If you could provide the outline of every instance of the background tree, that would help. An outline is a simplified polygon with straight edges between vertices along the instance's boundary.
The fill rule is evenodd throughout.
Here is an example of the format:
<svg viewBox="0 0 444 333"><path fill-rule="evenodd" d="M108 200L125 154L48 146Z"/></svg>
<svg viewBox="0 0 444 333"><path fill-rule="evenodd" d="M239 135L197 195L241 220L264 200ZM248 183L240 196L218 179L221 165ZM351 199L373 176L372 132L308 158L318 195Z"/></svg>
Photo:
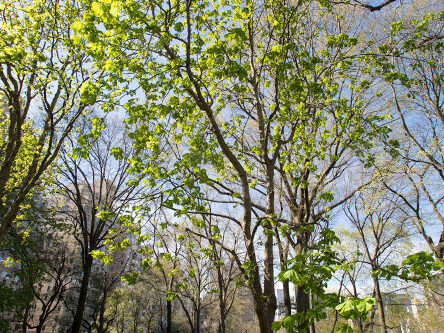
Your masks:
<svg viewBox="0 0 444 333"><path fill-rule="evenodd" d="M94 255L102 256L108 251L101 251L104 247L106 242L118 238L124 244L115 250L125 250L129 243L130 231L136 228L131 210L130 204L136 205L139 198L140 190L134 177L128 173L131 165L125 158L119 159L114 158L131 154L131 147L128 143L122 127L104 123L106 126L99 137L89 136L86 145L89 149L87 155L75 155L74 150L80 147L73 138L69 139L69 145L63 151L60 157L60 172L61 176L57 184L59 191L60 200L65 203L59 217L67 224L73 227L73 235L78 244L82 260L81 264L82 274L75 312L71 328L72 332L79 332L83 319L92 269L94 265ZM86 120L79 129L80 133L91 133L92 126L90 122Z"/></svg>
<svg viewBox="0 0 444 333"><path fill-rule="evenodd" d="M107 320L111 321L110 327L119 332L146 332L150 333L154 332L161 327L162 316L165 311L165 296L161 289L157 287L159 283L159 277L152 272L144 272L139 275L138 280L134 285L124 285L116 289L112 292L108 301L106 316Z"/></svg>
<svg viewBox="0 0 444 333"><path fill-rule="evenodd" d="M57 223L54 212L46 200L51 194L40 191L40 196L26 201L27 205L21 210L20 223L13 224L3 245L1 253L2 263L1 269L2 275L6 277L5 286L12 288L7 294L5 290L5 297L15 299L14 304L10 304L6 315L12 314L9 319L20 323L24 332L31 327L40 332L43 326L49 321L57 320L58 311L65 298L68 285L71 283L76 273L76 257L72 250L69 246L65 236L66 228Z"/></svg>
<svg viewBox="0 0 444 333"><path fill-rule="evenodd" d="M389 264L394 255L401 256L395 249L405 242L405 238L408 236L406 219L400 210L400 205L396 198L391 195L387 196L380 192L381 190L376 187L368 190L365 197L359 196L347 205L345 209L345 214L360 236L360 241L364 255L364 263L370 266L370 272L373 280L374 292L377 304L379 324L381 332L388 332L388 327L386 317L386 312L380 278L378 274L379 270L385 265Z"/></svg>
<svg viewBox="0 0 444 333"><path fill-rule="evenodd" d="M439 226L442 232L443 214L443 189L442 185L444 164L442 147L443 137L443 84L442 80L443 52L443 15L442 8L438 6L425 9L419 4L419 10L436 10L423 16L407 14L399 21L393 23L390 31L385 32L386 36L390 35L390 42L380 44L374 58L374 63L390 88L389 97L392 101L388 106L395 121L392 124L394 141L391 147L398 155L388 168L393 175L384 180L384 184L405 203L405 214L409 216L426 243L439 261L443 258L444 232L434 239L430 235ZM381 172L387 172L387 167L381 166Z"/></svg>

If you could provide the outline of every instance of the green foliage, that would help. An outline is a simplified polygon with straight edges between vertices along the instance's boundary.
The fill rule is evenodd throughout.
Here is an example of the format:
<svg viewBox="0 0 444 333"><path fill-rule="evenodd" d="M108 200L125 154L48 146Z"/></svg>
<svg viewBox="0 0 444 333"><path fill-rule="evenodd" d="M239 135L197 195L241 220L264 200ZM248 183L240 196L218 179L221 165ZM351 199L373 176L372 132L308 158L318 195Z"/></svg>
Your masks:
<svg viewBox="0 0 444 333"><path fill-rule="evenodd" d="M18 189L23 179L27 175L29 167L35 155L40 153L40 148L38 144L38 140L41 130L35 128L33 122L26 122L22 128L22 142L19 149L11 169L10 175L5 186L5 192L8 194L2 198L3 202L6 202L15 196ZM9 117L0 116L0 160L3 160L6 152L4 151L7 147L10 122ZM53 170L49 170L41 177L39 185L43 187L50 186L54 178ZM28 208L24 202L21 209L29 208L29 199L28 202ZM22 220L23 216L18 215L17 220L18 221ZM29 196L34 195L31 192ZM36 192L40 191L36 188ZM0 101L2 96L0 95Z"/></svg>
<svg viewBox="0 0 444 333"><path fill-rule="evenodd" d="M304 313L298 313L286 317L282 320L278 321L273 324L273 329L276 330L283 328L288 332L301 332L295 329L295 322L300 324L306 321L310 323L326 318L326 308L334 309L338 303L336 295L324 292L327 286L327 282L331 279L334 272L338 269L344 267L344 264L337 259L332 247L338 240L334 232L328 229L322 230L318 241L314 247L316 250L305 251L289 261L290 268L279 273L279 280L283 281L288 280L296 286L303 286L305 292L310 292L313 297L313 301L312 308Z"/></svg>
<svg viewBox="0 0 444 333"><path fill-rule="evenodd" d="M43 243L49 247L56 245L57 241L52 239L54 231L60 229L54 219L53 213L40 198L35 195L26 200L22 206L17 223L10 229L5 241L0 248L0 269L6 277L6 283L0 283L0 313L6 313L12 315L15 320L20 321L23 316L25 308L29 307L35 296L35 289L43 283L47 277L46 275L50 269L49 265L42 259L47 251L43 246ZM9 327L9 322L2 318L0 321L0 327ZM45 220L47 224L41 225L41 220Z"/></svg>
<svg viewBox="0 0 444 333"><path fill-rule="evenodd" d="M379 276L389 280L394 276L400 277L401 279L414 281L431 280L439 276L440 273L444 272L444 262L436 261L434 255L430 252L422 251L417 253L409 255L406 259L403 260L400 266L396 265L389 265L385 266L380 269L373 272L372 276Z"/></svg>
<svg viewBox="0 0 444 333"><path fill-rule="evenodd" d="M327 1L320 2L319 25L310 24L309 34L303 26L313 22L311 1L284 2L276 1L257 2L253 1L172 1L171 6L143 1L84 1L87 13L72 26L76 33L73 41L77 46L86 45L98 68L107 71L112 86L126 87L115 91L115 97L125 92L129 97L124 104L132 130L130 134L134 147L142 153L132 158L132 172L147 175L147 184L162 193L162 207L174 211L174 217L187 219L197 229L211 230L203 219L195 218L195 212L205 214L213 212L207 189L214 189L236 209L251 192L260 197L261 180L269 163L280 172L280 179L289 179L287 186L297 193L315 191L314 201L323 208L316 221L326 218L336 194L326 188L328 173L342 163L341 158L358 157L367 168L373 166L377 158L370 152L376 139L387 142L394 157L398 143L390 138L391 129L384 125L389 116L369 112L367 108L373 98L377 100L382 95L374 90L374 81L380 78L389 83L399 82L407 88L416 83L407 74L395 71L390 61L417 42L412 41L400 47L395 43L379 44L376 52L368 52L367 45L355 36L340 32L332 32L321 24L321 15L332 14ZM310 311L290 316L274 325L274 329L283 328L292 331L296 323L319 320L325 316L324 309L337 307L336 296L325 293L326 283L343 263L337 261L331 247L337 238L326 228L314 246L316 250L306 249L287 263L292 267L278 275L281 280L289 280L311 292L318 298ZM364 315L371 301L352 300L339 309L346 315ZM315 227L308 221L298 221L297 231L282 227L287 232L312 236ZM241 267L252 284L258 265L248 257ZM95 101L98 92L95 88L84 86L84 101ZM418 42L424 28L432 18L414 24ZM265 236L272 235L266 228L274 221L264 218L261 231ZM390 33L396 36L406 25L399 23L393 25ZM420 266L406 263L406 269L421 275ZM171 263L176 258L169 253L161 253L162 260ZM250 221L243 221L242 232L249 233ZM137 86L143 98L138 100L131 85ZM199 251L208 256L212 249L204 248ZM169 278L177 277L178 272L171 270ZM122 153L115 149L112 153L119 157ZM240 189L244 178L247 189ZM175 240L184 241L180 235Z"/></svg>
<svg viewBox="0 0 444 333"><path fill-rule="evenodd" d="M345 319L358 319L360 318L364 320L366 319L368 313L375 304L376 303L375 298L367 297L363 299L355 298L350 298L335 307L335 310L339 312Z"/></svg>

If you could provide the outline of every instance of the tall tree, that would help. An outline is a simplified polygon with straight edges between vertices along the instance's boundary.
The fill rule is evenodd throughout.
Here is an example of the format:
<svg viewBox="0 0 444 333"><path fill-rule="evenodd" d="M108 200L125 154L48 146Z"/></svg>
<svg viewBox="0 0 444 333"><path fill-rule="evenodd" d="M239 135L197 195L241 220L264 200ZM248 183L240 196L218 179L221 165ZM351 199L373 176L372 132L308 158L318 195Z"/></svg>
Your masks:
<svg viewBox="0 0 444 333"><path fill-rule="evenodd" d="M135 231L134 217L131 213L130 204L136 205L140 192L136 178L128 173L132 165L124 158L132 154L132 148L125 136L123 125L111 125L93 118L104 126L100 136L82 136L93 131L93 126L89 120L85 120L79 128L80 138L86 138L84 143L88 148L88 152L85 156L83 151L76 156L75 149L81 145L72 138L68 141L70 145L65 148L60 157L60 171L61 177L58 182L60 201L64 202L64 206L59 214L59 218L69 225L73 226L73 235L80 249L82 274L76 308L71 329L72 332L79 332L82 326L82 321L86 303L91 274L94 263L94 254L104 256L106 251L101 251L104 247L107 240L119 239L123 244L119 249L125 250L125 244L128 245L130 230Z"/></svg>
<svg viewBox="0 0 444 333"><path fill-rule="evenodd" d="M2 1L0 8L1 13L0 22L0 106L2 114L0 121L2 130L0 162L0 243L4 240L26 197L38 183L46 169L54 162L66 138L72 130L77 120L83 113L88 105L95 102L95 91L91 83L93 78L97 78L101 75L88 64L88 56L71 43L72 32L71 25L79 18L81 11L74 1L48 0L46 1ZM32 140L28 135L32 131Z"/></svg>
<svg viewBox="0 0 444 333"><path fill-rule="evenodd" d="M380 166L380 171L388 176L383 181L387 188L402 199L406 212L439 262L444 256L444 215L443 211L444 195L443 183L444 177L444 153L442 143L444 139L443 82L443 42L444 38L443 25L444 13L441 7L432 5L426 10L436 10L423 16L417 15L407 15L399 21L392 23L390 31L390 42L382 43L374 54L374 64L378 72L381 73L390 88L390 111L393 116L393 143L391 147L398 155L390 163ZM440 235L433 237L435 228L431 224L440 226Z"/></svg>
<svg viewBox="0 0 444 333"><path fill-rule="evenodd" d="M382 132L378 124L381 118L367 114L360 96L371 84L359 70L358 63L351 60L356 54L357 39L338 30L330 29L323 18L330 10L324 7L318 14L310 1L273 1L264 3L253 1L230 1L224 2L200 1L145 3L104 2L92 2L89 8L94 13L76 26L80 41L89 40L98 51L96 61L111 72L135 80L145 95L146 103L138 105L136 99L129 100L127 107L131 121L139 125L133 136L136 145L149 147L153 153L147 170L156 185L162 177L167 180L162 190L167 198L163 205L176 211L176 215L186 215L201 229L216 228L198 216L215 216L241 234L244 252L235 255L239 268L252 291L255 308L262 332L271 332L277 306L274 288L275 272L274 225L279 222L288 225L295 236L295 248L302 257L310 244L310 231L328 212L332 194L328 188L340 177L351 156L370 144L373 136ZM299 295L300 329L306 329L310 321L304 319L310 307L305 285L301 285ZM278 218L276 191L286 191L287 196L280 222ZM230 243L219 243L226 251L233 253ZM220 204L230 205L230 209L220 210ZM163 150L168 145L169 156ZM328 1L320 4L328 7Z"/></svg>

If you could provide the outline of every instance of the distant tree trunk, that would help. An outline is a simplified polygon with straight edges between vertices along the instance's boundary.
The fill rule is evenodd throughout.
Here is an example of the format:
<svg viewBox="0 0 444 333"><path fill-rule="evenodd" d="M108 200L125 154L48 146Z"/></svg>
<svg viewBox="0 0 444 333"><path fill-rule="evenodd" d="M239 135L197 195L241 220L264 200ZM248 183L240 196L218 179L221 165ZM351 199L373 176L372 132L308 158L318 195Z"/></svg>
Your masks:
<svg viewBox="0 0 444 333"><path fill-rule="evenodd" d="M100 306L99 314L99 318L98 333L104 333L105 331L105 311L107 296L107 288L105 288L103 294L103 295Z"/></svg>
<svg viewBox="0 0 444 333"><path fill-rule="evenodd" d="M286 280L282 282L283 284L283 292L284 302L285 312L285 316L290 316L291 314L291 306L290 287L289 280Z"/></svg>
<svg viewBox="0 0 444 333"><path fill-rule="evenodd" d="M223 283L223 277L220 266L218 265L216 266L218 279L219 297L219 306L220 320L218 328L218 333L225 333L226 331L225 318L226 320L226 310L225 291Z"/></svg>
<svg viewBox="0 0 444 333"><path fill-rule="evenodd" d="M172 302L169 300L167 300L167 333L171 333L172 331Z"/></svg>
<svg viewBox="0 0 444 333"><path fill-rule="evenodd" d="M196 310L195 317L195 333L200 333L200 315L201 309L200 311L200 306L199 304Z"/></svg>
<svg viewBox="0 0 444 333"><path fill-rule="evenodd" d="M381 332L383 333L387 333L385 314L383 301L380 289L379 281L378 277L374 276L373 279L375 290L375 294L378 307L379 323L381 327Z"/></svg>
<svg viewBox="0 0 444 333"><path fill-rule="evenodd" d="M306 286L297 286L296 305L296 311L304 316L306 316L307 311L310 309L310 294L304 290ZM308 247L308 242L310 234L304 231L298 235L297 240L297 244L296 255L302 254ZM298 329L308 331L309 329L309 320L305 320L297 325Z"/></svg>
<svg viewBox="0 0 444 333"><path fill-rule="evenodd" d="M93 262L93 257L89 254L87 254L84 265L83 270L83 276L82 278L80 292L76 310L74 317L73 323L71 329L71 333L80 333L81 325L85 308L91 271Z"/></svg>
<svg viewBox="0 0 444 333"><path fill-rule="evenodd" d="M29 303L26 308L23 316L22 325L22 333L26 333L27 331L27 322L29 314L29 310L30 306Z"/></svg>

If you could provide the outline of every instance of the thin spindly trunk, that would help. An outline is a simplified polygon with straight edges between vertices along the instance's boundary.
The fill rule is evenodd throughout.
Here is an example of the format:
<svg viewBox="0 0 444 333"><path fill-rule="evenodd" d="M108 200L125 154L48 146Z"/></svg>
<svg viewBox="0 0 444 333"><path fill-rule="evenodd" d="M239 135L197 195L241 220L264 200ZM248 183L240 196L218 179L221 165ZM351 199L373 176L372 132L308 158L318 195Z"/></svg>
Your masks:
<svg viewBox="0 0 444 333"><path fill-rule="evenodd" d="M172 331L172 302L169 300L167 300L167 333L171 333Z"/></svg>
<svg viewBox="0 0 444 333"><path fill-rule="evenodd" d="M80 333L81 325L85 309L86 303L91 272L93 261L93 257L89 254L87 254L84 265L83 270L83 276L82 278L80 292L76 310L74 317L73 323L71 329L71 333Z"/></svg>
<svg viewBox="0 0 444 333"><path fill-rule="evenodd" d="M385 333L389 332L387 330L385 314L383 301L380 289L379 281L378 277L374 276L373 279L375 290L375 294L378 308L379 322L379 323L381 327L381 333Z"/></svg>
<svg viewBox="0 0 444 333"><path fill-rule="evenodd" d="M282 282L283 284L283 294L285 310L285 314L286 316L290 316L291 314L291 306L290 287L289 280L286 280Z"/></svg>
<svg viewBox="0 0 444 333"><path fill-rule="evenodd" d="M218 328L218 333L226 333L226 327L225 323L226 313L226 309L225 290L223 282L223 277L220 266L218 264L217 267L218 284L219 290L219 306L220 320Z"/></svg>
<svg viewBox="0 0 444 333"><path fill-rule="evenodd" d="M98 333L104 333L105 331L105 308L107 297L107 290L105 287L104 291L100 306L99 319Z"/></svg>

